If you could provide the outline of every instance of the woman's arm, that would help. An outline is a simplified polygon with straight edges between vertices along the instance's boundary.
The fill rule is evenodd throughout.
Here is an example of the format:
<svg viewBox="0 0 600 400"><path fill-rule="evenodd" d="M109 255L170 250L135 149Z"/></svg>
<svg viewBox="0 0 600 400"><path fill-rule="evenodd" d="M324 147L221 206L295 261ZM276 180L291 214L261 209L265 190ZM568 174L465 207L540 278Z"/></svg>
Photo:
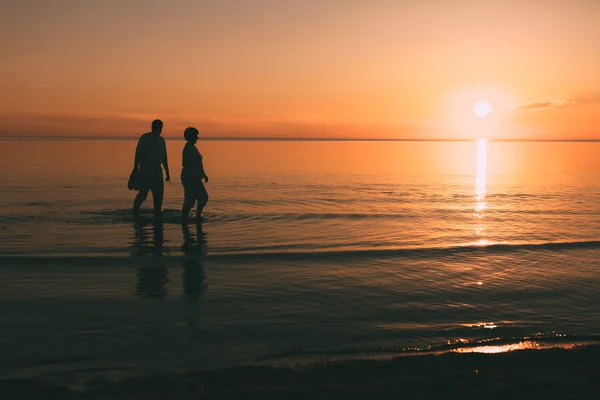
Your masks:
<svg viewBox="0 0 600 400"><path fill-rule="evenodd" d="M209 179L205 172L203 165L202 157L201 159L200 157L199 166L200 164L201 179L204 179L206 183Z"/></svg>

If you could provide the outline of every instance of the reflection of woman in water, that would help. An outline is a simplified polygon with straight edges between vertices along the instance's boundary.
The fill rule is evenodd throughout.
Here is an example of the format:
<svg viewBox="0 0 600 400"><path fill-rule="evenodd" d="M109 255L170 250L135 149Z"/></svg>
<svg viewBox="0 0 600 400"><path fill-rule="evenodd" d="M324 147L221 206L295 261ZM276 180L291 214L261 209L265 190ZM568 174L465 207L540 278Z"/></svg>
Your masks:
<svg viewBox="0 0 600 400"><path fill-rule="evenodd" d="M189 126L184 132L184 137L187 142L183 149L181 178L184 189L184 200L182 212L182 220L186 223L190 211L197 200L196 221L200 221L202 211L208 200L208 194L201 179L208 183L209 178L205 173L203 166L202 156L195 145L198 139L198 129Z"/></svg>
<svg viewBox="0 0 600 400"><path fill-rule="evenodd" d="M183 268L182 280L184 297L188 300L195 300L202 294L206 287L205 281L206 277L203 266L198 257L207 253L207 245L206 236L202 230L201 224L196 224L196 235L193 234L187 224L183 224L182 227L184 241L182 247L183 252L186 256L181 264Z"/></svg>

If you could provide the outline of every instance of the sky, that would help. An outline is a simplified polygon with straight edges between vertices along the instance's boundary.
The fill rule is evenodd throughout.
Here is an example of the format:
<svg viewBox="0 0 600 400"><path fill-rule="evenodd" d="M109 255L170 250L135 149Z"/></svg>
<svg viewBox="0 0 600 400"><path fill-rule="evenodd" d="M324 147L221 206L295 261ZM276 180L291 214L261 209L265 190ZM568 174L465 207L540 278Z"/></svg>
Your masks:
<svg viewBox="0 0 600 400"><path fill-rule="evenodd" d="M204 137L254 137L456 139L482 137L509 139L600 139L600 0L223 0L100 0L0 0L0 136L31 136L134 137L149 130L152 119L162 118L166 137L180 137L186 126L196 126ZM479 120L471 110L474 101L490 101L495 112Z"/></svg>

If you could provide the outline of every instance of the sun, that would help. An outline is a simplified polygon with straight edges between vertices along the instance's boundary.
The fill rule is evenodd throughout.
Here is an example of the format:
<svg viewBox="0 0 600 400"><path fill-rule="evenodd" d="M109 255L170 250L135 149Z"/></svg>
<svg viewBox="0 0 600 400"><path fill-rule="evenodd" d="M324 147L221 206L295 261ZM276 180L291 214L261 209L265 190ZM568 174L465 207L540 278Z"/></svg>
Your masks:
<svg viewBox="0 0 600 400"><path fill-rule="evenodd" d="M519 103L507 88L491 84L474 84L461 88L456 88L443 94L439 98L439 122L444 125L440 129L440 135L451 138L467 138L471 139L499 137L512 134L506 126L509 115L513 112L515 104Z"/></svg>
<svg viewBox="0 0 600 400"><path fill-rule="evenodd" d="M472 111L475 116L476 117L480 119L486 118L488 116L494 112L494 110L493 106L491 102L487 100L476 100L472 105Z"/></svg>

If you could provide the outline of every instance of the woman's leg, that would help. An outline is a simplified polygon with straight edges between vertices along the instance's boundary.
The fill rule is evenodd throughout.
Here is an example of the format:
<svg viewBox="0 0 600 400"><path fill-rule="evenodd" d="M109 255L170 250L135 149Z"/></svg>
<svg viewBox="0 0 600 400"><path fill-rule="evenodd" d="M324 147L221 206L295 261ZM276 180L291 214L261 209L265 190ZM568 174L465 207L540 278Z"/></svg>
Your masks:
<svg viewBox="0 0 600 400"><path fill-rule="evenodd" d="M194 185L184 184L184 200L182 210L182 222L186 223L187 222L190 210L193 208L197 196L196 191L192 186Z"/></svg>
<svg viewBox="0 0 600 400"><path fill-rule="evenodd" d="M197 221L199 221L202 213L203 209L207 203L209 198L209 196L204 185L200 181L200 183L197 189L197 197L198 201L197 205L196 216Z"/></svg>

